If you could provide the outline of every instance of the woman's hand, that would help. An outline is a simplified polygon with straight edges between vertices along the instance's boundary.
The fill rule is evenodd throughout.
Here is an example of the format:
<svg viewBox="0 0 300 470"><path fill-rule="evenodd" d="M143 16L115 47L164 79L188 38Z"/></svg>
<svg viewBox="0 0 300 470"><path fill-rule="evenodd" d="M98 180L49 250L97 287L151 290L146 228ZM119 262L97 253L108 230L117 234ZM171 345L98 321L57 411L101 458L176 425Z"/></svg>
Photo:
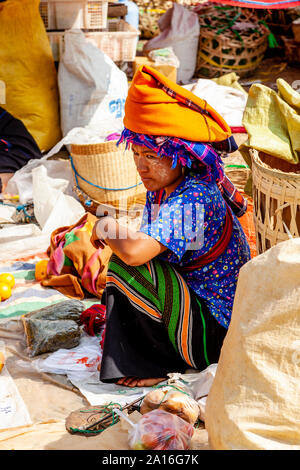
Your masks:
<svg viewBox="0 0 300 470"><path fill-rule="evenodd" d="M144 264L152 259L167 249L167 248L156 240L141 232L137 232L130 229L128 227L122 226L111 216L104 216L99 219L94 226L91 238L91 242L96 249L100 248L107 244L118 257L128 265L137 266Z"/></svg>
<svg viewBox="0 0 300 470"><path fill-rule="evenodd" d="M91 237L90 240L92 244L96 249L103 248L106 243L101 230L99 224L103 225L104 219L111 216L109 216L104 215L94 224Z"/></svg>

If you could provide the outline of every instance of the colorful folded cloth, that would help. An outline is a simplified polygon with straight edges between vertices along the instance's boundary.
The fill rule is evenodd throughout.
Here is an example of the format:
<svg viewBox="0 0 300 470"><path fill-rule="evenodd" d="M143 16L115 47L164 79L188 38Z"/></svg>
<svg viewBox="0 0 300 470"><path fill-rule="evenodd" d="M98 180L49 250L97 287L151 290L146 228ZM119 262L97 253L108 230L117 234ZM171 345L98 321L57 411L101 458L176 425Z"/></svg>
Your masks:
<svg viewBox="0 0 300 470"><path fill-rule="evenodd" d="M101 299L105 287L108 262L112 253L111 249L107 246L99 247L97 250L90 242L93 227L97 220L95 216L87 212L78 222L71 226L59 228L52 233L50 246L47 251L49 258L47 273L47 278L40 283L44 286L53 287L68 297L82 299L89 293Z"/></svg>

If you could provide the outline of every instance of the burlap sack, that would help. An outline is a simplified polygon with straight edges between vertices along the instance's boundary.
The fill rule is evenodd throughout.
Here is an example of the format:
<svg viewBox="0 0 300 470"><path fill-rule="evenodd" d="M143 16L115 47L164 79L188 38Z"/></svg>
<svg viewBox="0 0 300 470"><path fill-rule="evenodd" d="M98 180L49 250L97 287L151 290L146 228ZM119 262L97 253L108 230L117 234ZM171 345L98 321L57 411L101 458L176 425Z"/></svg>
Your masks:
<svg viewBox="0 0 300 470"><path fill-rule="evenodd" d="M207 400L205 422L211 448L219 450L237 449L252 450L300 450L300 258L300 237L279 244L244 265L240 272L230 327L224 342L215 378Z"/></svg>

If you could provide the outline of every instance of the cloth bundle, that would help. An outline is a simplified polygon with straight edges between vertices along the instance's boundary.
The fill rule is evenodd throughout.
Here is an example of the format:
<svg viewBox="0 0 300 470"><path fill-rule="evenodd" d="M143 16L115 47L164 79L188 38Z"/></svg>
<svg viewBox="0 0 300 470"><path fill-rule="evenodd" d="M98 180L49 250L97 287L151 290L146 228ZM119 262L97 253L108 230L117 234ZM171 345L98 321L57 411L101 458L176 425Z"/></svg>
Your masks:
<svg viewBox="0 0 300 470"><path fill-rule="evenodd" d="M93 227L98 218L87 212L80 220L73 225L59 228L52 233L50 246L47 251L49 258L47 273L47 278L40 283L47 287L54 287L66 296L79 299L83 299L85 296L84 289L96 297L101 298L105 286L108 263L112 252L108 246L101 248L95 249L90 241Z"/></svg>
<svg viewBox="0 0 300 470"><path fill-rule="evenodd" d="M248 165L251 166L251 159L249 153L249 149L253 148L273 156L287 161L293 164L298 164L300 160L300 94L281 78L277 80L278 93L270 88L260 84L253 84L250 89L243 119L243 124L247 131L248 135L248 141L239 148Z"/></svg>

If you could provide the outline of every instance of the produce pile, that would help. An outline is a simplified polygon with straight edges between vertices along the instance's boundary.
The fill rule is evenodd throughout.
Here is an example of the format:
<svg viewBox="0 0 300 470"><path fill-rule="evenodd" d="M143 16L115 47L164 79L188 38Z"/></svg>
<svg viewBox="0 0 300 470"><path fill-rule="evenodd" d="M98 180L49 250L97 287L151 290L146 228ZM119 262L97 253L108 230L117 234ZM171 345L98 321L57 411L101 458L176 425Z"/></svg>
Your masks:
<svg viewBox="0 0 300 470"><path fill-rule="evenodd" d="M140 420L138 424L134 427L129 436L129 445L134 450L186 450L190 449L191 440L194 430L193 426L174 414L169 413L163 410L157 409L145 414Z"/></svg>
<svg viewBox="0 0 300 470"><path fill-rule="evenodd" d="M160 33L158 21L163 14L176 3L180 4L184 6L190 6L194 4L199 3L195 0L176 0L172 1L156 0L136 0L135 2L139 8L139 29L141 33L141 39L150 39Z"/></svg>
<svg viewBox="0 0 300 470"><path fill-rule="evenodd" d="M194 429L199 417L199 406L192 396L190 391L187 387L178 385L167 385L156 389L148 393L143 400L140 407L140 412L143 416L136 426L135 424L129 433L129 444L132 449L137 450L187 450L191 448L191 440L194 433Z"/></svg>
<svg viewBox="0 0 300 470"><path fill-rule="evenodd" d="M15 285L15 281L14 276L10 273L4 273L0 274L0 302L6 300L10 297L12 293L12 289L13 289Z"/></svg>
<svg viewBox="0 0 300 470"><path fill-rule="evenodd" d="M198 419L199 411L198 403L185 391L177 387L166 387L154 390L148 393L142 402L140 410L141 414L145 414L155 409L160 409L177 415L184 420L194 425Z"/></svg>

